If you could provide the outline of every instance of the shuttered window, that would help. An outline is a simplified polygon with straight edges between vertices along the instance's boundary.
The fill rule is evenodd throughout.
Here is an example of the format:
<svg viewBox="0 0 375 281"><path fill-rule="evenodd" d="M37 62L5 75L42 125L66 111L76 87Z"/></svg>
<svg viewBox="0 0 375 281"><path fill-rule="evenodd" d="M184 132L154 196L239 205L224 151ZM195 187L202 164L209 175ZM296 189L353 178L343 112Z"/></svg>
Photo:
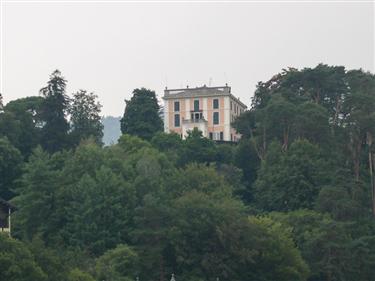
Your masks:
<svg viewBox="0 0 375 281"><path fill-rule="evenodd" d="M179 114L175 114L174 119L175 128L176 127L180 127L180 115Z"/></svg>
<svg viewBox="0 0 375 281"><path fill-rule="evenodd" d="M214 99L213 102L213 109L219 109L219 100L218 99Z"/></svg>
<svg viewBox="0 0 375 281"><path fill-rule="evenodd" d="M219 125L219 112L214 112L213 115L213 124L217 125L218 123Z"/></svg>
<svg viewBox="0 0 375 281"><path fill-rule="evenodd" d="M180 105L179 101L175 101L174 104L174 110L175 112L179 112L180 110Z"/></svg>
<svg viewBox="0 0 375 281"><path fill-rule="evenodd" d="M194 111L199 111L199 100L194 100Z"/></svg>

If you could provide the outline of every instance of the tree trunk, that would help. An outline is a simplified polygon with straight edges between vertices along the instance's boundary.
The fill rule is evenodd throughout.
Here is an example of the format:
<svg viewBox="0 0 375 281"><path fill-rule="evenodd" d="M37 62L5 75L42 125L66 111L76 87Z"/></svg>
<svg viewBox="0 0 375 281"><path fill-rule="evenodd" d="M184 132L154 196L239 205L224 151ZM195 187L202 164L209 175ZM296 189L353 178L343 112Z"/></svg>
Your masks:
<svg viewBox="0 0 375 281"><path fill-rule="evenodd" d="M266 151L266 130L264 126L263 128L263 155L265 155Z"/></svg>
<svg viewBox="0 0 375 281"><path fill-rule="evenodd" d="M360 172L360 158L361 146L362 144L360 138L358 138L356 142L354 139L354 137L351 137L351 144L349 147L352 155L353 167L355 178L355 179L358 183L359 180Z"/></svg>
<svg viewBox="0 0 375 281"><path fill-rule="evenodd" d="M367 133L367 140L368 148L369 166L370 180L372 196L372 212L374 218L375 216L375 185L374 176L373 165L374 167L372 148L372 134L368 132Z"/></svg>
<svg viewBox="0 0 375 281"><path fill-rule="evenodd" d="M286 126L288 127L284 129L283 136L283 145L282 147L285 152L288 148L289 138L289 126Z"/></svg>
<svg viewBox="0 0 375 281"><path fill-rule="evenodd" d="M341 107L340 96L337 96L336 100L335 111L332 127L332 133L334 133L334 129L336 125L338 118L339 112Z"/></svg>
<svg viewBox="0 0 375 281"><path fill-rule="evenodd" d="M257 144L255 139L254 136L252 129L250 129L250 140L253 145L254 148L256 152L258 157L261 161L264 160L263 154L260 151Z"/></svg>
<svg viewBox="0 0 375 281"><path fill-rule="evenodd" d="M350 142L348 146L349 150L351 154L351 158L353 167L354 177L355 181L356 189L360 189L361 185L359 184L360 172L360 156L362 145L362 141L360 137L356 137L352 135L350 137ZM353 189L351 193L352 193L352 199L355 199L356 194L356 190Z"/></svg>
<svg viewBox="0 0 375 281"><path fill-rule="evenodd" d="M318 89L315 94L314 99L315 103L318 104L320 103L320 89Z"/></svg>
<svg viewBox="0 0 375 281"><path fill-rule="evenodd" d="M358 142L355 148L355 154L354 165L356 181L358 182L359 181L360 173L360 158L361 144L362 143Z"/></svg>

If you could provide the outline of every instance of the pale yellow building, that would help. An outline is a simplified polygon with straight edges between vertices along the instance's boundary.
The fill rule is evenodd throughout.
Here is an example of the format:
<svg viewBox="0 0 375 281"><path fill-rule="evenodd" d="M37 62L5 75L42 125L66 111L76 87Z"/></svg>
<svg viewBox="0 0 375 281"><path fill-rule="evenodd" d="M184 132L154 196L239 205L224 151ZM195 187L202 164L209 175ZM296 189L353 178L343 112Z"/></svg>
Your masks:
<svg viewBox="0 0 375 281"><path fill-rule="evenodd" d="M248 107L231 93L231 87L227 86L219 87L208 87L204 85L204 87L177 89L165 89L163 98L164 102L164 129L166 133L175 132L185 139L189 131L197 128L202 132L204 137L219 141L230 141L237 142L241 137L231 125L235 118L244 112Z"/></svg>

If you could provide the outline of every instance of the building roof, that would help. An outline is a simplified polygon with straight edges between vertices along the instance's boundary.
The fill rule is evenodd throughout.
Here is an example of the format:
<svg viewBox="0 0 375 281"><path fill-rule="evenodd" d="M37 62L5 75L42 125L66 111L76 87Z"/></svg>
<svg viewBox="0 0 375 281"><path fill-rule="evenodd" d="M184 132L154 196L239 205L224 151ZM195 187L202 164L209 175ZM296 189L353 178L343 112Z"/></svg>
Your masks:
<svg viewBox="0 0 375 281"><path fill-rule="evenodd" d="M229 96L245 108L247 108L248 107L237 98L233 95L231 93L231 89L232 88L227 85L219 87L208 87L205 85L201 87L189 88L188 86L187 88L175 89L165 89L163 98L164 100L173 99L183 98L200 97L225 96Z"/></svg>
<svg viewBox="0 0 375 281"><path fill-rule="evenodd" d="M17 209L14 205L7 201L1 198L0 199L0 206L4 206L10 209L12 212L16 210Z"/></svg>

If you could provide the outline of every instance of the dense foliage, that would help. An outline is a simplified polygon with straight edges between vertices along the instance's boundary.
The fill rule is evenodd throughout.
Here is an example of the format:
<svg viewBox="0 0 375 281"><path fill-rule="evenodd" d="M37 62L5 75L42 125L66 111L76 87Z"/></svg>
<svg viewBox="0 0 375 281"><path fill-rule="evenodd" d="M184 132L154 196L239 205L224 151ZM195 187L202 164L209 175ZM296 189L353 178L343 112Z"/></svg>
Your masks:
<svg viewBox="0 0 375 281"><path fill-rule="evenodd" d="M18 208L13 217L13 239L0 234L0 267L8 280L94 281L169 280L174 273L176 280L333 281L361 280L372 281L375 274L375 203L374 196L375 76L360 70L347 71L342 67L319 65L314 68L284 70L269 81L258 83L251 109L236 119L234 125L243 136L239 144L222 144L203 138L201 132L194 129L184 141L178 135L162 133L155 93L142 89L134 91L134 96L127 104L122 126L124 133L116 145L101 147L98 118L91 118L86 109L98 116L100 107L86 92L78 92L71 116L76 116L67 122L70 129L55 137L53 149L44 143L45 125L43 105L47 96L27 98L9 102L0 113L0 196L10 199ZM153 112L152 121L149 115L142 119L139 110L143 100L147 100L147 112ZM29 133L31 143L24 143Z"/></svg>
<svg viewBox="0 0 375 281"><path fill-rule="evenodd" d="M133 90L133 97L129 100L125 100L126 104L125 111L123 117L120 122L121 122L121 133L126 134L134 135L145 139L150 140L154 134L163 130L163 124L161 119L159 115L159 107L155 92L144 88L142 88Z"/></svg>

